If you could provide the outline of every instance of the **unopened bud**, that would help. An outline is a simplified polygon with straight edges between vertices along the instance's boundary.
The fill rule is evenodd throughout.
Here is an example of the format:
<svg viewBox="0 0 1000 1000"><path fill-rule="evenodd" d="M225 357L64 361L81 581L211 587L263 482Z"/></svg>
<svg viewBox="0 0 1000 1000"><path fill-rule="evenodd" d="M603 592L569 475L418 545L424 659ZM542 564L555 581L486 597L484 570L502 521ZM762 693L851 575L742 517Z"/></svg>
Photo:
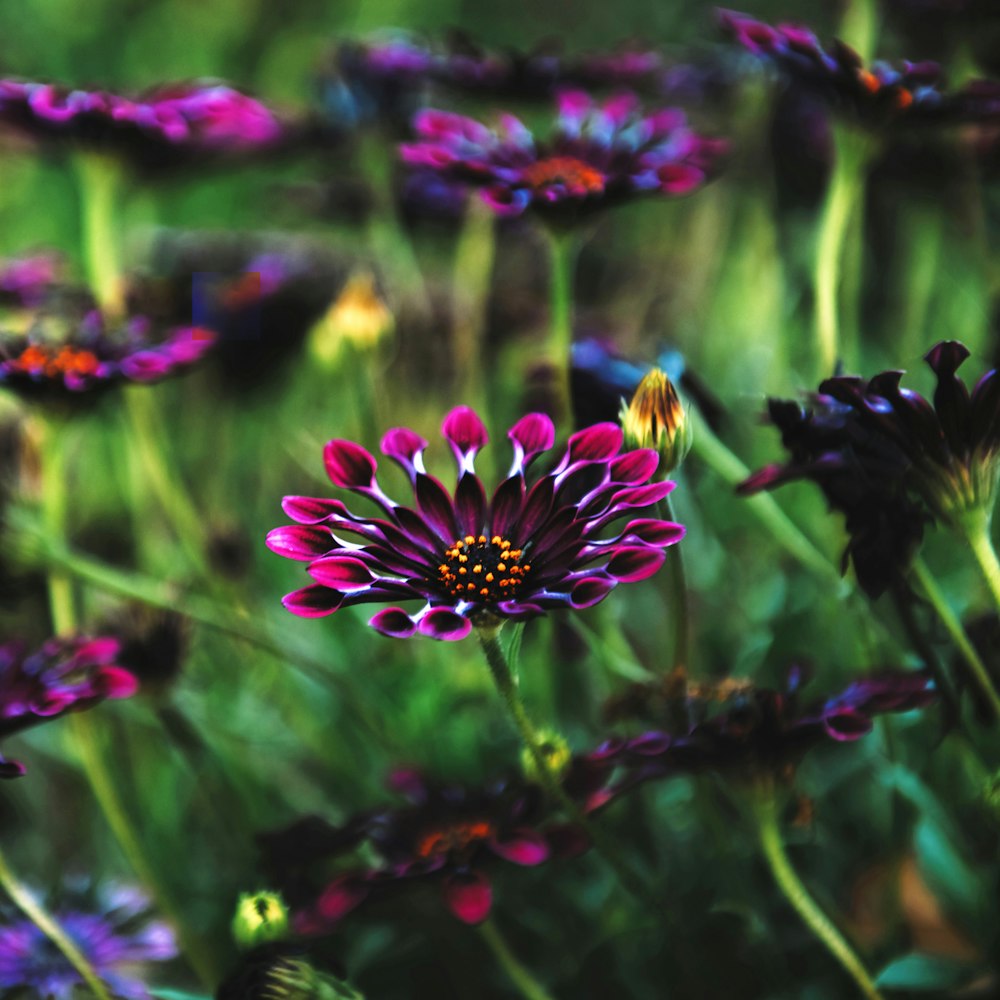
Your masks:
<svg viewBox="0 0 1000 1000"><path fill-rule="evenodd" d="M327 364L335 362L344 346L350 345L359 350L371 350L394 329L395 322L393 314L378 293L374 275L366 269L353 274L336 300L314 329L311 338L311 348L318 361Z"/></svg>
<svg viewBox="0 0 1000 1000"><path fill-rule="evenodd" d="M648 448L659 452L661 463L658 471L662 474L670 472L681 464L691 446L691 425L684 407L673 385L661 369L653 368L642 379L630 403L622 406L620 416L626 447L631 449Z"/></svg>
<svg viewBox="0 0 1000 1000"><path fill-rule="evenodd" d="M280 895L266 891L242 894L237 904L236 912L232 924L232 933L237 944L245 949L280 940L287 936L289 929L288 909Z"/></svg>
<svg viewBox="0 0 1000 1000"><path fill-rule="evenodd" d="M566 739L559 734L551 730L541 730L540 735L540 752L546 763L549 774L558 779L562 777L570 765L572 758L572 752ZM528 748L524 748L521 753L521 762L522 770L528 780L538 783L542 783L542 777L539 773L535 757Z"/></svg>

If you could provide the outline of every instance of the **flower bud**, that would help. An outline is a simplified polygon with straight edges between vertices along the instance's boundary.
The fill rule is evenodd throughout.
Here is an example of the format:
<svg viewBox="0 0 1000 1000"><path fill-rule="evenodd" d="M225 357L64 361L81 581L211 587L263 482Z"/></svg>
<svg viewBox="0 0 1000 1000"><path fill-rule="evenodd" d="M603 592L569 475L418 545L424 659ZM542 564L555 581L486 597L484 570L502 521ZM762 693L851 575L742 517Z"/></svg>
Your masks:
<svg viewBox="0 0 1000 1000"><path fill-rule="evenodd" d="M356 271L349 279L338 297L312 332L310 346L315 357L323 364L333 364L346 344L360 350L371 350L394 329L395 321L393 314L378 293L374 275L369 271Z"/></svg>
<svg viewBox="0 0 1000 1000"><path fill-rule="evenodd" d="M631 449L648 448L657 451L661 459L659 474L669 473L681 464L691 445L691 426L685 409L673 385L661 369L653 368L642 379L631 401L627 406L623 403L620 414L626 447Z"/></svg>
<svg viewBox="0 0 1000 1000"><path fill-rule="evenodd" d="M541 752L548 765L549 772L557 779L561 778L568 768L572 759L572 752L566 739L553 730L544 729L539 733L541 740ZM521 764L524 775L530 781L541 783L542 778L540 774L534 757L528 748L524 748L521 752Z"/></svg>
<svg viewBox="0 0 1000 1000"><path fill-rule="evenodd" d="M237 944L242 948L247 949L283 939L289 933L289 917L287 907L279 894L266 891L260 891L253 893L243 893L238 902L232 924L232 933Z"/></svg>

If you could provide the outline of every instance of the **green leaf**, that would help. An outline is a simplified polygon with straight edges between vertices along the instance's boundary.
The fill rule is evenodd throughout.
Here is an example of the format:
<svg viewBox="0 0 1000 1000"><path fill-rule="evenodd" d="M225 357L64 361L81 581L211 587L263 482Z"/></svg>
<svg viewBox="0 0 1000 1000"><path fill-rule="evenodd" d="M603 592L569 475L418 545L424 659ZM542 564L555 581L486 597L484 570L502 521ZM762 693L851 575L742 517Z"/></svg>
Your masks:
<svg viewBox="0 0 1000 1000"><path fill-rule="evenodd" d="M149 989L150 994L158 1000L212 1000L212 998L202 994L195 994L184 991L162 988L164 989Z"/></svg>
<svg viewBox="0 0 1000 1000"><path fill-rule="evenodd" d="M894 960L877 975L876 984L879 988L935 991L949 989L963 985L972 979L980 969L968 963L949 958L915 952Z"/></svg>

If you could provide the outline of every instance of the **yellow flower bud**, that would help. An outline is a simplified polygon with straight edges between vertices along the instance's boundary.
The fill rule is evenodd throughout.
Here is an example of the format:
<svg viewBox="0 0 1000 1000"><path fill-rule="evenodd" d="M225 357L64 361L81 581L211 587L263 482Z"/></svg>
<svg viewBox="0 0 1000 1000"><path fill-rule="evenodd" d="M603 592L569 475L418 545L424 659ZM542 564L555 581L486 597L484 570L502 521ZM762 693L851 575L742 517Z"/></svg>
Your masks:
<svg viewBox="0 0 1000 1000"><path fill-rule="evenodd" d="M374 276L369 270L355 272L350 278L339 296L313 330L310 346L317 360L326 364L335 363L345 344L360 350L369 350L375 347L381 339L391 333L395 324L394 316L378 293Z"/></svg>
<svg viewBox="0 0 1000 1000"><path fill-rule="evenodd" d="M559 734L551 730L542 730L539 734L541 741L541 751L548 765L549 772L556 778L561 778L568 768L572 759L572 752L567 741ZM533 754L525 747L521 753L521 766L526 778L530 781L541 783L541 778Z"/></svg>
<svg viewBox="0 0 1000 1000"><path fill-rule="evenodd" d="M232 924L232 933L236 942L241 948L249 949L265 943L281 940L288 935L289 927L289 916L287 907L279 894L267 891L260 891L253 893L245 893L240 896Z"/></svg>
<svg viewBox="0 0 1000 1000"><path fill-rule="evenodd" d="M678 467L688 452L691 442L691 426L685 409L673 385L661 369L653 368L641 381L630 404L622 406L620 416L626 447L631 449L648 448L658 451L661 459L660 473L665 474Z"/></svg>

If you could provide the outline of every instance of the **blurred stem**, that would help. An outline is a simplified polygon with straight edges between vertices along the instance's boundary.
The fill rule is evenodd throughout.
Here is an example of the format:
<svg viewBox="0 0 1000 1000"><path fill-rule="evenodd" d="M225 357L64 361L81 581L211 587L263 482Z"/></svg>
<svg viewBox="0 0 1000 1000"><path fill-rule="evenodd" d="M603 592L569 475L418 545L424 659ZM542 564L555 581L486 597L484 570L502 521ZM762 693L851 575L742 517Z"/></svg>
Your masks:
<svg viewBox="0 0 1000 1000"><path fill-rule="evenodd" d="M777 799L772 779L765 779L755 790L753 804L760 846L777 885L804 922L854 980L863 995L871 1000L882 1000L881 995L860 959L847 941L814 900L792 866L786 852L779 824Z"/></svg>
<svg viewBox="0 0 1000 1000"><path fill-rule="evenodd" d="M92 152L77 152L74 157L80 201L82 250L89 285L101 309L115 318L124 316L126 311L116 216L120 201L124 173L121 164L112 157Z"/></svg>
<svg viewBox="0 0 1000 1000"><path fill-rule="evenodd" d="M491 919L486 919L477 929L492 951L497 960L525 1000L551 1000L550 995L513 953L505 939Z"/></svg>
<svg viewBox="0 0 1000 1000"><path fill-rule="evenodd" d="M111 995L93 967L53 916L49 914L18 879L9 866L6 859L0 849L0 885L15 904L42 933L47 937L77 972L98 1000L111 1000Z"/></svg>
<svg viewBox="0 0 1000 1000"><path fill-rule="evenodd" d="M863 207L863 196L868 150L866 140L858 134L835 123L833 127L834 145L834 161L819 223L814 270L815 326L819 371L819 376L823 379L834 374L841 353L839 299L845 243L852 212Z"/></svg>
<svg viewBox="0 0 1000 1000"><path fill-rule="evenodd" d="M482 648L493 680L524 747L530 755L544 789L586 833L592 844L618 876L621 885L638 899L660 911L661 905L620 856L616 848L596 825L590 820L562 787L559 774L554 771L545 750L547 740L535 727L529 718L518 690L518 684L499 639L500 626L488 627L477 627L475 631Z"/></svg>
<svg viewBox="0 0 1000 1000"><path fill-rule="evenodd" d="M670 614L673 621L673 657L672 668L690 667L690 612L687 581L681 544L674 544L667 549L666 556L670 570L670 595L672 599ZM661 518L668 521L677 521L668 495L657 504Z"/></svg>
<svg viewBox="0 0 1000 1000"><path fill-rule="evenodd" d="M1000 612L1000 563L990 537L990 519L988 514L980 509L967 514L961 523L962 529L994 600L998 612Z"/></svg>
<svg viewBox="0 0 1000 1000"><path fill-rule="evenodd" d="M964 629L959 619L952 610L931 571L921 557L917 556L912 563L911 571L916 579L924 596L933 607L957 649L969 668L973 678L990 707L995 718L1000 721L1000 699L987 669Z"/></svg>
<svg viewBox="0 0 1000 1000"><path fill-rule="evenodd" d="M878 21L877 12L873 0L850 0L841 22L837 37L855 49L864 63L868 63L873 57L875 51L878 33Z"/></svg>
<svg viewBox="0 0 1000 1000"><path fill-rule="evenodd" d="M802 532L767 493L759 493L745 499L746 504L784 550L822 579L840 591L845 583L832 563ZM715 435L693 408L688 412L692 423L692 452L728 484L735 487L750 475L750 470Z"/></svg>
<svg viewBox="0 0 1000 1000"><path fill-rule="evenodd" d="M546 352L548 362L553 366L555 378L553 408L552 415L557 425L571 426L574 419L570 386L572 359L573 331L573 277L578 246L575 234L546 230L550 261L550 299L549 336Z"/></svg>
<svg viewBox="0 0 1000 1000"><path fill-rule="evenodd" d="M95 721L83 712L71 716L70 727L84 766L85 773L104 816L127 861L140 880L152 894L158 908L175 926L181 939L182 950L204 986L212 987L220 979L220 970L214 969L214 959L200 941L188 931L172 899L147 858L142 839L129 818L101 749Z"/></svg>
<svg viewBox="0 0 1000 1000"><path fill-rule="evenodd" d="M166 435L157 408L156 401L148 386L125 386L124 392L129 434L137 462L144 471L150 486L177 537L196 570L203 575L208 576L208 568L204 557L202 524L197 512L166 457Z"/></svg>
<svg viewBox="0 0 1000 1000"><path fill-rule="evenodd" d="M39 449L41 468L41 510L44 533L57 544L67 544L67 469L65 440L69 426L56 419L47 420L40 416L41 436ZM76 630L76 619L72 581L69 574L57 567L50 566L46 574L52 627L54 635L73 635Z"/></svg>

